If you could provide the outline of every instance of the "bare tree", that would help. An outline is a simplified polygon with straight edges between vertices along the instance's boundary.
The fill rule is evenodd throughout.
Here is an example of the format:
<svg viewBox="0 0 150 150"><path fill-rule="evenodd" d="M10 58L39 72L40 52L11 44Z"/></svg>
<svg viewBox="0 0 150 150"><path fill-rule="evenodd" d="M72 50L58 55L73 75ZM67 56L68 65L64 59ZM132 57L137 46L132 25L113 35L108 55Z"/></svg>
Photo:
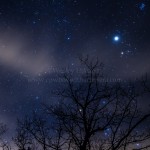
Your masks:
<svg viewBox="0 0 150 150"><path fill-rule="evenodd" d="M26 150L30 148L28 147L31 147L33 140L32 142L32 138L28 131L23 127L25 126L22 126L22 124L18 119L17 124L16 135L13 139L13 140L15 144L18 148L20 150Z"/></svg>
<svg viewBox="0 0 150 150"><path fill-rule="evenodd" d="M0 124L0 148L3 150L11 150L11 147L7 140L6 141L5 136L6 134L8 129L7 128L5 124L1 123Z"/></svg>
<svg viewBox="0 0 150 150"><path fill-rule="evenodd" d="M138 86L134 86L134 84L130 83L129 84L125 83L122 84L121 82L115 83L101 82L103 81L102 66L98 61L90 61L88 57L85 59L80 59L81 63L86 67L86 72L81 75L83 81L77 82L73 79L74 76L70 73L64 75L65 83L65 88L57 93L61 98L58 104L52 105L44 104L46 113L53 117L56 122L56 126L61 126L64 133L62 138L66 141L66 144L61 147L61 149L88 150L98 149L103 150L124 150L134 148L133 145L136 143L144 143L138 148L143 148L148 146L143 145L147 143L143 142L150 139L150 133L146 130L138 131L140 127L143 123L149 119L150 113L143 114L139 110L138 103L137 99L143 94L138 90ZM95 140L98 139L98 141Z"/></svg>
<svg viewBox="0 0 150 150"><path fill-rule="evenodd" d="M65 144L65 140L62 140L62 134L63 134L61 126L57 126L57 128L49 121L45 117L45 116L40 117L40 116L34 113L33 116L34 117L26 117L22 120L19 121L18 127L22 129L20 130L23 130L23 139L22 136L21 134L21 138L22 140L21 144L19 140L19 144L26 145L24 144L29 144L30 140L29 141L28 134L31 140L31 137L32 137L32 141L33 141L36 141L38 144L40 149L46 150L50 149L55 150L61 150L61 147ZM20 136L20 131L19 133L19 138ZM18 143L18 139L17 137L17 141ZM26 136L27 134L27 137L24 136Z"/></svg>
<svg viewBox="0 0 150 150"><path fill-rule="evenodd" d="M64 75L65 82L64 86L65 87L61 86L62 89L56 92L59 97L56 104L44 104L44 109L46 113L39 116L33 113L33 117L25 117L25 119L20 121L18 125L19 127L17 132L18 137L16 141L15 141L22 149L32 141L36 141L40 149L47 150L114 150L143 149L147 149L150 147L149 143L150 137L150 131L148 128L144 127L148 122L150 118L150 112L144 113L140 111L138 104L138 99L142 97L145 92L149 92L147 87L147 82L142 82L144 91L135 83L127 82L123 83L119 82L114 83L110 82L105 82L104 76L102 72L103 66L98 60L94 61L90 61L88 57L85 59L79 59L85 68L83 74L73 74L70 72ZM79 78L79 81L74 78L75 76Z"/></svg>
<svg viewBox="0 0 150 150"><path fill-rule="evenodd" d="M49 141L49 132L50 130L48 126L46 126L46 120L42 119L44 118L38 117L34 114L32 118L26 117L25 116L24 120L20 120L19 128L21 126L24 131L25 129L25 133L29 134L35 141L37 141L42 148L43 150L47 150L47 148Z"/></svg>

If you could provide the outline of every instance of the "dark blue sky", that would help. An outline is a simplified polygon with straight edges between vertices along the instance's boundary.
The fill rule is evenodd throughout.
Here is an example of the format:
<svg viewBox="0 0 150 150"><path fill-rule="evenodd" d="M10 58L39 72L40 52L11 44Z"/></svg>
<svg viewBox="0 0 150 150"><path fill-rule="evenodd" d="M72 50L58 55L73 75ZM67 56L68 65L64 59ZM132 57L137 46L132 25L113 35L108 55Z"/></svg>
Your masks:
<svg viewBox="0 0 150 150"><path fill-rule="evenodd" d="M34 108L36 111L40 111L40 103L44 101L49 101L55 99L50 97L50 92L57 84L45 80L54 74L59 72L61 68L68 67L74 68L79 67L77 56L81 55L85 55L89 54L93 57L98 57L105 65L107 71L111 77L124 79L129 78L138 77L145 73L150 71L150 44L150 1L148 0L67 0L1 0L0 3L0 96L0 113L1 121L9 124L9 129L14 128L15 118L31 112ZM29 81L32 79L37 79L41 78L43 80ZM56 69L53 73L52 68ZM116 36L118 40L114 40Z"/></svg>

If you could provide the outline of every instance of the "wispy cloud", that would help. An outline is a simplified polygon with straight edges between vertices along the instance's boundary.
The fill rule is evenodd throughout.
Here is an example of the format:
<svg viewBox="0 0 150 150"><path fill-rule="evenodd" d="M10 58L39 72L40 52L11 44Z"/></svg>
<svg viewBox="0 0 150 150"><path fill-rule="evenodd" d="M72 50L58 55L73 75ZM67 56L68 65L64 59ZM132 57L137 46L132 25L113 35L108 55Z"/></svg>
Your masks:
<svg viewBox="0 0 150 150"><path fill-rule="evenodd" d="M11 69L14 69L15 71L24 72L31 75L36 75L38 74L46 71L51 64L52 66L53 61L50 56L48 56L44 47L42 47L36 48L36 51L34 51L35 48L29 40L20 36L15 35L11 33L6 33L8 34L2 34L2 36L0 36L0 62L2 65Z"/></svg>

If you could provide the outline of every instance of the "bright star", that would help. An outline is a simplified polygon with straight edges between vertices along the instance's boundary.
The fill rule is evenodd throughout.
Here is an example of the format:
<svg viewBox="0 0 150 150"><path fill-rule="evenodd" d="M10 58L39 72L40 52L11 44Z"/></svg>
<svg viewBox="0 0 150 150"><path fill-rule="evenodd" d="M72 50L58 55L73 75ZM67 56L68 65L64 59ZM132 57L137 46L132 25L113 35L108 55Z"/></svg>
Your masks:
<svg viewBox="0 0 150 150"><path fill-rule="evenodd" d="M115 40L116 42L119 41L120 37L119 39L119 36L115 36L114 38L114 42Z"/></svg>

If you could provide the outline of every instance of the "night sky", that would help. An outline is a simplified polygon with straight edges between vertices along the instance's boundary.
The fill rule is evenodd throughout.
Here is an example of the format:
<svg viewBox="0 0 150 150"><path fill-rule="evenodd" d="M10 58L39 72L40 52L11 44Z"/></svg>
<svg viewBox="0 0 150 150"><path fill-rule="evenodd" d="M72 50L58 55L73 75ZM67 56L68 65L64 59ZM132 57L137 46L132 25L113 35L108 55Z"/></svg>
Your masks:
<svg viewBox="0 0 150 150"><path fill-rule="evenodd" d="M15 127L16 118L24 116L26 114L30 114L33 110L38 112L41 108L41 102L56 101L56 97L51 97L51 91L59 83L51 82L49 79L61 70L61 68L69 67L73 69L79 67L78 55L88 55L92 57L98 57L100 62L104 63L107 71L112 78L131 79L150 72L150 1L148 0L0 0L0 117L1 122L8 124L8 127L12 132Z"/></svg>

